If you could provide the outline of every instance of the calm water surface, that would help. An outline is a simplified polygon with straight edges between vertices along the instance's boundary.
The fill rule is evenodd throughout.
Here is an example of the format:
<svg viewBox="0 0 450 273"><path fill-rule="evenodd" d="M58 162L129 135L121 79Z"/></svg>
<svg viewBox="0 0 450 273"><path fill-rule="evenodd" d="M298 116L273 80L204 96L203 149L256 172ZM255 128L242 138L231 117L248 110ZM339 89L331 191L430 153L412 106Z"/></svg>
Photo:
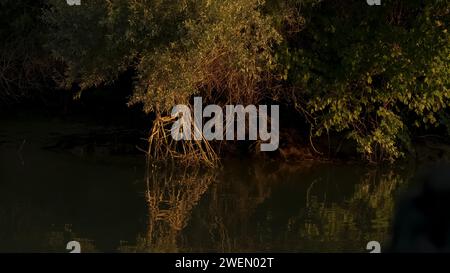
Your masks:
<svg viewBox="0 0 450 273"><path fill-rule="evenodd" d="M66 252L66 242L73 240L81 242L83 252L308 252L328 252L341 251L364 252L368 241L389 242L390 224L396 199L415 173L415 168L410 166L396 169L369 167L356 164L323 164L301 163L292 164L252 162L246 160L225 162L222 170L214 172L186 170L159 170L146 174L145 157L138 153L124 153L131 149L122 144L116 129L95 126L80 122L36 118L0 120L0 252Z"/></svg>

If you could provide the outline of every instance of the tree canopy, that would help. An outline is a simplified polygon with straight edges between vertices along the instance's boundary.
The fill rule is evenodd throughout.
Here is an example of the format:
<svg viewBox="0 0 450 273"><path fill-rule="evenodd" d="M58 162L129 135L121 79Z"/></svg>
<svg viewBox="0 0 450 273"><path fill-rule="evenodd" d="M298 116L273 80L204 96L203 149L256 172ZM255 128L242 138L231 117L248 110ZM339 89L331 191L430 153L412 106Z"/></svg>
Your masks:
<svg viewBox="0 0 450 273"><path fill-rule="evenodd" d="M115 81L120 74L129 69L135 70L134 91L129 100L129 104L142 104L145 112L167 113L176 103L189 103L194 95L200 95L209 103L257 104L262 101L277 102L300 112L310 126L313 137L336 132L354 142L359 152L370 161L395 160L410 149L410 138L421 130L450 130L448 107L450 99L449 83L450 41L448 30L450 2L443 0L420 1L383 0L381 6L370 6L364 1L298 0L180 0L146 0L82 1L82 6L70 6L59 0L50 0L42 16L47 28L45 48L51 51L53 57L65 63L64 78L60 83L67 87L76 82L83 89Z"/></svg>

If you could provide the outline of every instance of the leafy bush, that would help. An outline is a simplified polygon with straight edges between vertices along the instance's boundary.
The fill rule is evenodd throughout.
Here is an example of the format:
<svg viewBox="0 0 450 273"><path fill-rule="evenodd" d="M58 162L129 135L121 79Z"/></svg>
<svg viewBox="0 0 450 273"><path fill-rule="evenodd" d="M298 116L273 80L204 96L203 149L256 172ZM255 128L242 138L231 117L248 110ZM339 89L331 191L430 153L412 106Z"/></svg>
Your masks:
<svg viewBox="0 0 450 273"><path fill-rule="evenodd" d="M450 48L450 39L448 34L449 12L450 6L449 1L383 1L383 6L379 8L369 8L362 0L360 4L324 1L316 5L309 5L309 13L302 15L305 22L300 31L293 35L285 32L286 42L279 55L288 72L289 85L295 90L292 97L292 103L305 113L317 136L332 131L345 132L349 138L356 141L359 151L372 161L393 160L401 156L403 148L408 147L410 126L439 126L444 121L439 118L447 110L450 99L449 80Z"/></svg>
<svg viewBox="0 0 450 273"><path fill-rule="evenodd" d="M317 136L332 132L343 134L355 142L359 151L370 161L395 160L410 146L410 135L414 127L425 128L448 125L450 42L448 32L450 2L441 0L423 1L384 0L381 7L369 7L365 1L277 0L260 1L256 0L215 1L207 0L145 0L87 1L78 7L71 7L58 0L51 0L52 7L45 13L45 19L51 26L49 45L55 56L67 64L65 84L78 83L84 88L115 80L118 74L131 67L136 70L135 90L129 104L142 103L146 112L167 113L175 103L188 103L193 95L202 95L208 103L257 103L264 99L285 101L287 106L301 111L312 127L312 132Z"/></svg>
<svg viewBox="0 0 450 273"><path fill-rule="evenodd" d="M79 82L82 88L88 87L115 79L118 73L133 65L137 71L136 88L130 103L143 103L145 111L167 112L177 103L188 103L191 96L200 92L212 100L222 98L222 102L229 101L238 102L254 102L263 95L264 82L270 80L270 70L274 67L273 62L272 45L281 39L271 24L270 18L261 14L259 1L253 0L227 1L163 1L159 0L119 1L99 1L88 2L79 7L70 7L59 1L53 1L53 8L46 13L47 20L53 27L52 35L50 44L56 56L65 60L68 66L67 83Z"/></svg>

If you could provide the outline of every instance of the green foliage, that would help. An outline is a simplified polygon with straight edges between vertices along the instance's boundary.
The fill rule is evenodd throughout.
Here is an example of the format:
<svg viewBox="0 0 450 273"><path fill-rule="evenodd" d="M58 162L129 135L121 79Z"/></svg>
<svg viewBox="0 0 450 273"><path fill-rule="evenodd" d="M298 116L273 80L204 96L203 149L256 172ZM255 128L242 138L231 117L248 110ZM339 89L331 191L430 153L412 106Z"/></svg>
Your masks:
<svg viewBox="0 0 450 273"><path fill-rule="evenodd" d="M145 111L165 112L171 109L175 103L187 103L192 95L201 92L212 100L222 96L224 101L255 101L264 94L258 89L263 81L269 80L269 73L273 66L272 44L281 39L271 25L270 18L261 14L259 1L254 0L226 1L163 1L159 0L119 1L89 1L78 8L70 7L59 1L53 1L53 7L46 15L47 20L53 27L50 45L56 56L65 60L68 66L66 83L77 82L84 88L115 79L118 73L133 65L137 71L136 89L130 103L143 103Z"/></svg>
<svg viewBox="0 0 450 273"><path fill-rule="evenodd" d="M263 99L278 100L283 97L289 106L304 113L316 136L332 132L342 133L355 142L359 151L370 161L395 160L410 146L410 133L416 126L425 129L448 124L447 112L450 99L449 83L450 43L448 31L450 3L442 0L422 1L384 0L381 7L369 7L365 1L277 0L260 1L256 0L182 0L86 1L79 7L68 6L64 1L53 0L44 17L51 27L48 45L56 56L67 64L65 84L79 83L82 89L115 80L118 74L131 67L136 71L135 88L130 104L142 103L146 112L166 113L177 103L187 104L193 95L200 94L209 102L222 103L257 103Z"/></svg>
<svg viewBox="0 0 450 273"><path fill-rule="evenodd" d="M369 8L361 0L361 5L327 1L311 8L311 13L305 16L305 24L300 32L289 38L280 53L280 58L288 71L288 78L291 86L296 90L292 98L296 106L305 113L314 129L317 136L330 131L345 132L349 138L355 140L359 150L370 160L377 161L385 159L392 161L402 155L402 149L409 145L408 130L413 126L431 127L440 125L439 115L447 110L450 99L449 81L450 45L448 30L450 4L446 1L407 1L383 1L383 6L377 9Z"/></svg>

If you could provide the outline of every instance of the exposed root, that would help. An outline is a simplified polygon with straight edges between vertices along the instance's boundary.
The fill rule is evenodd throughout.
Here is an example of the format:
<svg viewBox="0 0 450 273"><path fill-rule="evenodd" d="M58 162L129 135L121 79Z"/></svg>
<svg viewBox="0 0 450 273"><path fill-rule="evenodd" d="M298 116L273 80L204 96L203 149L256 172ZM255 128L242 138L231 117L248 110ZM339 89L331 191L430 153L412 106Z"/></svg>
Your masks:
<svg viewBox="0 0 450 273"><path fill-rule="evenodd" d="M210 144L202 135L202 140L195 140L192 136L192 140L185 140L177 141L172 138L171 133L171 128L174 122L178 118L173 118L169 116L157 117L154 122L151 134L149 138L149 144L148 155L150 164L159 163L165 163L170 162L174 164L179 164L189 166L204 166L212 168L219 166L219 157ZM194 127L192 134L193 135L195 130L202 130L193 125Z"/></svg>

